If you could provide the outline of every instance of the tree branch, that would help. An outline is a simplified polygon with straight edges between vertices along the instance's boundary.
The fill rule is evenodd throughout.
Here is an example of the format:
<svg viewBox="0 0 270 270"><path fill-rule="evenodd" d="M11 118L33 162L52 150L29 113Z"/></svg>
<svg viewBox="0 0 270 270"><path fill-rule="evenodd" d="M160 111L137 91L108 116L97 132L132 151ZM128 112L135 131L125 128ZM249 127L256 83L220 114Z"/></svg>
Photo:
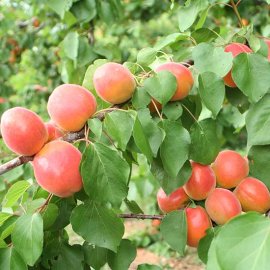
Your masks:
<svg viewBox="0 0 270 270"><path fill-rule="evenodd" d="M231 5L236 15L240 25L242 28L244 26L242 20L242 19L238 11L237 5L235 4L234 0L229 1L231 2Z"/></svg>
<svg viewBox="0 0 270 270"><path fill-rule="evenodd" d="M119 214L118 217L126 219L141 219L145 220L143 219L161 220L163 219L165 215L156 215L140 214L134 214L130 213L128 214Z"/></svg>

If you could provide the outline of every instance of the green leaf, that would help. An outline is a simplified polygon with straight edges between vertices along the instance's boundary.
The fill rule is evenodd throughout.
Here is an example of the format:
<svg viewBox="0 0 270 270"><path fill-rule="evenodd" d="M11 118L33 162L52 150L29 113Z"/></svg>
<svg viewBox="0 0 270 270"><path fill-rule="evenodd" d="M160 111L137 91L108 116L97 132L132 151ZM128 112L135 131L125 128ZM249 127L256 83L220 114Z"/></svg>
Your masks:
<svg viewBox="0 0 270 270"><path fill-rule="evenodd" d="M174 211L167 214L163 219L160 226L161 233L165 241L169 244L171 248L177 251L180 255L184 255L187 239L187 228L186 217L185 213L182 209L181 211Z"/></svg>
<svg viewBox="0 0 270 270"><path fill-rule="evenodd" d="M183 111L183 109L181 105L181 102L170 102L172 103L167 103L162 109L162 111L168 119L174 121L178 119L182 115Z"/></svg>
<svg viewBox="0 0 270 270"><path fill-rule="evenodd" d="M93 48L89 45L89 42L87 38L85 37L79 37L79 43L77 60L78 66L81 67L94 61L98 56L93 52Z"/></svg>
<svg viewBox="0 0 270 270"><path fill-rule="evenodd" d="M140 264L137 269L138 270L162 270L159 266L155 265L145 264Z"/></svg>
<svg viewBox="0 0 270 270"><path fill-rule="evenodd" d="M268 257L270 250L270 223L269 219L257 213L251 212L237 217L233 219L222 228L218 234L216 240L216 245L215 249L218 261L222 269L227 270L236 269L234 270L247 269L260 270L269 268Z"/></svg>
<svg viewBox="0 0 270 270"><path fill-rule="evenodd" d="M206 28L201 28L192 32L191 36L195 39L198 44L204 42L208 42L218 37L218 35L214 32L210 30L212 29Z"/></svg>
<svg viewBox="0 0 270 270"><path fill-rule="evenodd" d="M149 78L145 80L143 86L150 95L163 105L165 105L169 101L176 91L177 85L176 77L170 72L168 71L160 71L153 77Z"/></svg>
<svg viewBox="0 0 270 270"><path fill-rule="evenodd" d="M190 133L191 138L190 159L196 162L203 164L211 164L214 160L220 150L220 143L217 134L217 129L216 122L212 119L208 118L192 125Z"/></svg>
<svg viewBox="0 0 270 270"><path fill-rule="evenodd" d="M161 129L158 125L152 118L148 109L143 109L145 110L140 110L136 113L138 113L138 118L142 126L144 132L149 142L152 153L155 158L156 156L160 146L165 137L165 133L163 129Z"/></svg>
<svg viewBox="0 0 270 270"><path fill-rule="evenodd" d="M0 248L0 269L7 270L27 270L28 268L26 264L17 251L13 247L11 248Z"/></svg>
<svg viewBox="0 0 270 270"><path fill-rule="evenodd" d="M262 146L252 146L250 150L249 149L248 157L250 161L249 164L250 170L250 174L255 177L259 179L266 184L266 185L270 190L270 177L269 179L270 171L269 161L270 159L270 145L266 145Z"/></svg>
<svg viewBox="0 0 270 270"><path fill-rule="evenodd" d="M151 163L152 159L153 154L151 149L150 144L146 135L144 132L145 132L139 119L137 115L134 125L133 133L133 137L136 145L139 149L147 158Z"/></svg>
<svg viewBox="0 0 270 270"><path fill-rule="evenodd" d="M69 10L72 5L73 0L64 0L60 1L54 0L49 0L46 2L48 6L56 12L61 18L62 19L64 18L65 12Z"/></svg>
<svg viewBox="0 0 270 270"><path fill-rule="evenodd" d="M216 252L216 240L215 237L211 243L208 253L207 268L207 270L223 270L225 269L221 268L219 263L218 260Z"/></svg>
<svg viewBox="0 0 270 270"><path fill-rule="evenodd" d="M136 257L136 247L131 241L126 239L122 239L120 245L117 250L117 253L109 252L108 257L108 263L111 269L114 270L124 270L129 269L129 267L132 262Z"/></svg>
<svg viewBox="0 0 270 270"><path fill-rule="evenodd" d="M102 65L108 62L107 60L103 59L99 59L95 61L94 62L94 63L87 68L83 81L82 86L91 91L91 92L95 97L97 101L98 106L98 110L102 109L107 108L111 105L110 104L102 100L97 94L94 87L93 80L94 73L97 68Z"/></svg>
<svg viewBox="0 0 270 270"><path fill-rule="evenodd" d="M108 250L104 248L87 244L87 242L84 242L83 247L84 251L84 255L86 263L95 269L99 269L104 265L107 263Z"/></svg>
<svg viewBox="0 0 270 270"><path fill-rule="evenodd" d="M225 95L225 86L222 78L218 77L215 73L211 72L206 72L199 75L199 93L206 107L212 112L215 117L218 113L222 107Z"/></svg>
<svg viewBox="0 0 270 270"><path fill-rule="evenodd" d="M156 58L157 50L153 48L149 47L150 48L144 48L138 52L137 57L137 62L138 64L147 66L154 62L154 61Z"/></svg>
<svg viewBox="0 0 270 270"><path fill-rule="evenodd" d="M43 221L41 215L36 213L32 215L28 214L23 215L16 221L14 229L12 233L12 241L15 248L25 261L28 265L33 266L40 256L42 252L43 244Z"/></svg>
<svg viewBox="0 0 270 270"><path fill-rule="evenodd" d="M270 64L266 58L259 54L253 54L243 53L235 57L232 70L232 77L234 81L240 90L248 97L251 102L257 102L266 94L270 87L270 76L269 78L270 70Z"/></svg>
<svg viewBox="0 0 270 270"><path fill-rule="evenodd" d="M44 212L42 214L43 222L44 226L44 230L45 230L51 227L49 226L52 226L56 219L59 213L59 209L57 205L52 203L49 203Z"/></svg>
<svg viewBox="0 0 270 270"><path fill-rule="evenodd" d="M191 1L187 1L188 5L181 7L180 11L178 13L178 18L179 28L181 32L185 31L187 29L191 26L192 26L196 19L200 11L204 10L208 5L208 1L206 0L189 0Z"/></svg>
<svg viewBox="0 0 270 270"><path fill-rule="evenodd" d="M124 226L121 220L112 210L100 205L97 205L94 201L90 201L80 205L75 208L72 213L71 218L71 222L73 230L80 235L87 241L92 244L117 252L117 248L119 245L124 232Z"/></svg>
<svg viewBox="0 0 270 270"><path fill-rule="evenodd" d="M131 200L131 201L127 199L124 200L126 201L124 201L129 210L130 211L135 214L137 214L144 213L142 209L139 206L134 200Z"/></svg>
<svg viewBox="0 0 270 270"><path fill-rule="evenodd" d="M190 142L190 137L188 131L184 128L183 128L179 122L175 122L167 120L163 120L163 127L166 133L166 136L160 148L160 154L162 162L164 166L165 171L172 177L176 177L185 162L188 158Z"/></svg>
<svg viewBox="0 0 270 270"><path fill-rule="evenodd" d="M211 228L207 230L207 234L199 241L199 244L197 249L199 258L206 264L208 259L208 255L209 249L211 245L213 239L215 235L214 232L214 228Z"/></svg>
<svg viewBox="0 0 270 270"><path fill-rule="evenodd" d="M268 133L270 128L270 94L267 94L258 102L250 107L246 117L246 125L248 137L248 144L249 146L256 145L263 145L270 144L270 133Z"/></svg>
<svg viewBox="0 0 270 270"><path fill-rule="evenodd" d="M19 199L19 198L23 196L23 195L30 186L30 184L26 181L18 181L10 187L4 198L3 203L2 202L3 207L12 207Z"/></svg>
<svg viewBox="0 0 270 270"><path fill-rule="evenodd" d="M93 19L96 15L96 1L94 0L79 0L81 1L76 1L72 6L71 11L78 20L78 21L83 22L87 22Z"/></svg>
<svg viewBox="0 0 270 270"><path fill-rule="evenodd" d="M147 93L145 88L143 87L138 87L135 91L132 97L132 103L135 109L139 110L140 109L146 108L149 103L150 103L151 99L150 95Z"/></svg>
<svg viewBox="0 0 270 270"><path fill-rule="evenodd" d="M171 45L176 42L182 40L187 40L189 37L190 36L189 33L173 33L165 37L160 39L155 45L154 48L158 51L162 49L167 46Z"/></svg>
<svg viewBox="0 0 270 270"><path fill-rule="evenodd" d="M130 111L114 111L106 115L104 122L104 126L107 131L109 136L114 140L116 141L120 149L124 151L131 136L132 135L135 118Z"/></svg>
<svg viewBox="0 0 270 270"><path fill-rule="evenodd" d="M81 173L83 180L85 192L91 197L99 201L108 201L114 204L120 203L127 195L128 190L127 185L128 180L129 176L130 168L127 162L122 158L118 152L112 149L107 146L100 143L93 143L88 146L83 154L83 157L81 163Z"/></svg>
<svg viewBox="0 0 270 270"><path fill-rule="evenodd" d="M212 72L216 74L220 77L224 77L230 70L232 66L232 62L233 58L231 53L228 53L224 52L223 48L219 47L215 47L211 44L205 43L201 43L198 45L193 49L192 56L194 60L194 67L201 73L208 72Z"/></svg>
<svg viewBox="0 0 270 270"><path fill-rule="evenodd" d="M199 20L196 25L195 28L196 30L202 28L204 24L208 14L208 12L210 8L210 6L206 8L202 13Z"/></svg>
<svg viewBox="0 0 270 270"><path fill-rule="evenodd" d="M0 226L8 219L13 215L9 213L0 212Z"/></svg>
<svg viewBox="0 0 270 270"><path fill-rule="evenodd" d="M91 133L92 133L96 136L93 137L97 140L99 140L101 138L102 132L102 123L99 119L95 118L92 118L87 121L89 129L90 129Z"/></svg>
<svg viewBox="0 0 270 270"><path fill-rule="evenodd" d="M74 61L77 59L79 46L79 36L77 32L69 32L66 36L63 41L63 45L64 51L67 57Z"/></svg>

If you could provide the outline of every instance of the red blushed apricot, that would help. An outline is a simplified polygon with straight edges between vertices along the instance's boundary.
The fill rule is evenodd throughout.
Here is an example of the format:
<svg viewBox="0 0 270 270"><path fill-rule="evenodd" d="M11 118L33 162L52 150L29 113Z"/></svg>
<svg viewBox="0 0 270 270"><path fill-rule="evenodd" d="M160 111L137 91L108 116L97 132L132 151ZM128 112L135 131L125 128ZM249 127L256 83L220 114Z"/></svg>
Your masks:
<svg viewBox="0 0 270 270"><path fill-rule="evenodd" d="M57 127L52 121L48 121L50 122L45 123L45 126L47 130L48 134L48 141L51 141L61 137L64 135L64 132Z"/></svg>
<svg viewBox="0 0 270 270"><path fill-rule="evenodd" d="M187 228L187 245L193 247L197 247L201 238L203 238L206 234L206 230L213 226L210 219L207 213L204 208L200 206L196 206L196 208L186 208Z"/></svg>
<svg viewBox="0 0 270 270"><path fill-rule="evenodd" d="M120 64L116 63L109 62L97 68L94 74L93 78L94 86L98 95L105 101L112 104L120 104L130 99L136 87L136 83L132 74L127 68Z"/></svg>
<svg viewBox="0 0 270 270"><path fill-rule="evenodd" d="M189 197L195 200L202 200L206 199L209 193L215 188L216 184L216 180L214 172L210 166L202 165L198 163L192 162L191 161L192 169L192 174L188 181L187 181L183 187L185 191Z"/></svg>
<svg viewBox="0 0 270 270"><path fill-rule="evenodd" d="M79 169L81 159L81 155L80 151L71 144L64 141L57 140L48 143L44 146L38 154L34 157L33 164L34 171L35 177L38 183L43 189L60 197L68 197L82 188L82 181Z"/></svg>
<svg viewBox="0 0 270 270"><path fill-rule="evenodd" d="M189 201L189 198L182 187L180 187L167 196L167 195L162 188L160 188L157 194L157 201L160 209L165 213L167 213L175 210L180 209L186 206Z"/></svg>
<svg viewBox="0 0 270 270"><path fill-rule="evenodd" d="M241 53L251 53L252 51L249 47L243 44L239 43L232 43L228 45L227 45L224 50L226 52L231 52L233 56L234 57L235 57ZM236 85L234 81L233 80L232 75L230 70L227 75L224 78L224 83L228 86L234 88L232 87L236 87Z"/></svg>
<svg viewBox="0 0 270 270"><path fill-rule="evenodd" d="M218 224L224 224L232 218L240 214L241 214L241 205L234 193L226 189L220 188L216 188L215 190L210 193L205 202L205 207L208 214L212 220Z"/></svg>
<svg viewBox="0 0 270 270"><path fill-rule="evenodd" d="M43 146L48 140L48 136L46 128L41 118L35 113L25 108L19 107L14 107L4 112L1 118L1 133L4 141L8 148L14 152L18 154L27 156L31 156L37 153Z"/></svg>
<svg viewBox="0 0 270 270"><path fill-rule="evenodd" d="M236 187L248 174L249 172L249 165L247 159L243 157L238 153L234 151L230 150L225 150L220 152L216 158L216 159L212 165L212 169L214 170L216 177L217 184L222 187L228 189Z"/></svg>
<svg viewBox="0 0 270 270"><path fill-rule="evenodd" d="M156 68L156 72L163 71L168 71L172 73L176 78L177 82L177 88L175 93L171 99L172 101L181 100L185 98L188 94L192 88L194 82L192 74L188 68L183 65L179 63L171 62L163 64L162 64Z"/></svg>
<svg viewBox="0 0 270 270"><path fill-rule="evenodd" d="M264 39L264 40L268 47L268 61L270 61L270 39Z"/></svg>
<svg viewBox="0 0 270 270"><path fill-rule="evenodd" d="M242 207L243 211L247 212L248 211L256 211L263 214L264 213L268 210L270 209L270 194L268 189L264 183L257 179L252 177L248 177L243 180L239 184L234 191L234 193L240 202Z"/></svg>
<svg viewBox="0 0 270 270"><path fill-rule="evenodd" d="M73 84L63 84L54 89L52 93L49 98L47 106L48 112L51 118L58 126L64 130L69 131L77 131L83 128L87 119L91 117L96 111L97 106L95 97L91 93L91 92L81 86Z"/></svg>

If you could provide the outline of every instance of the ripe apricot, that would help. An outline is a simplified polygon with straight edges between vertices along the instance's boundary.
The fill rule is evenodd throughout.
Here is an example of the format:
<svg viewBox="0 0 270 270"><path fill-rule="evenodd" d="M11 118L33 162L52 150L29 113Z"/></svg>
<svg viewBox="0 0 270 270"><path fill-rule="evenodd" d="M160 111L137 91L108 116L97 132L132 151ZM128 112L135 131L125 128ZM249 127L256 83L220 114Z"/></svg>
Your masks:
<svg viewBox="0 0 270 270"><path fill-rule="evenodd" d="M242 207L243 211L247 212L248 211L256 211L263 214L264 213L268 210L270 209L270 194L268 189L264 183L257 179L252 177L248 177L243 180L239 184L234 191L234 193L240 202Z"/></svg>
<svg viewBox="0 0 270 270"><path fill-rule="evenodd" d="M186 211L187 227L187 245L193 247L197 247L201 238L203 238L206 234L206 230L212 227L212 223L207 213L204 208L200 206L196 206L196 208L186 208L185 213Z"/></svg>
<svg viewBox="0 0 270 270"><path fill-rule="evenodd" d="M60 129L51 121L50 121L46 123L45 122L45 126L47 130L48 134L48 141L51 141L61 137L64 135L64 132Z"/></svg>
<svg viewBox="0 0 270 270"><path fill-rule="evenodd" d="M68 197L82 188L82 181L79 169L81 159L81 155L80 151L71 144L67 142L59 140L48 142L35 156L33 162L34 174L37 181L40 186L47 191L56 195L60 197Z"/></svg>
<svg viewBox="0 0 270 270"><path fill-rule="evenodd" d="M189 201L189 198L182 187L181 187L170 193L172 194L167 195L162 188L159 189L157 195L157 201L160 209L165 213L166 213L179 209L183 208Z"/></svg>
<svg viewBox="0 0 270 270"><path fill-rule="evenodd" d="M52 93L49 98L47 106L48 112L51 118L58 126L64 130L69 131L77 131L82 129L88 118L89 118L95 113L97 104L95 98L90 91L81 86L73 84L63 84L54 89Z"/></svg>
<svg viewBox="0 0 270 270"><path fill-rule="evenodd" d="M219 186L229 189L235 187L248 175L249 171L249 169L248 160L240 155L240 154L234 151L230 150L225 150L220 152L216 158L216 159L212 165L213 170L214 170L216 176L216 180Z"/></svg>
<svg viewBox="0 0 270 270"><path fill-rule="evenodd" d="M251 53L252 51L249 47L243 44L239 43L232 43L228 45L227 45L224 50L226 52L231 52L234 58L235 57L242 53ZM224 78L224 82L227 86L232 87L232 88L237 86L233 80L232 75L230 70Z"/></svg>
<svg viewBox="0 0 270 270"><path fill-rule="evenodd" d="M47 131L45 126L41 118L35 113L25 108L19 107L14 107L4 112L1 118L1 133L4 141L8 148L14 152L18 154L27 156L31 156L37 153L47 141L48 137Z"/></svg>
<svg viewBox="0 0 270 270"><path fill-rule="evenodd" d="M216 188L215 190L210 193L205 202L205 207L208 214L212 220L218 224L224 224L232 218L240 214L241 212L241 205L234 193L229 190L221 188Z"/></svg>
<svg viewBox="0 0 270 270"><path fill-rule="evenodd" d="M209 193L215 188L216 184L216 180L214 172L210 166L204 165L198 164L200 163L191 162L192 168L192 172L191 176L187 182L185 184L183 188L189 197L195 200L202 200L206 199Z"/></svg>
<svg viewBox="0 0 270 270"><path fill-rule="evenodd" d="M165 70L170 72L176 77L177 83L177 88L175 93L171 99L172 101L181 100L185 98L188 94L192 88L194 82L192 74L188 68L183 65L179 63L171 62L166 63L162 64L156 68L156 72L163 71Z"/></svg>
<svg viewBox="0 0 270 270"><path fill-rule="evenodd" d="M136 87L136 83L132 74L127 68L122 65L117 63L109 62L97 68L94 74L93 78L94 86L99 97L103 99L103 100L112 104L120 104L130 99Z"/></svg>
<svg viewBox="0 0 270 270"><path fill-rule="evenodd" d="M264 40L266 43L268 47L268 61L270 61L270 39L264 39Z"/></svg>

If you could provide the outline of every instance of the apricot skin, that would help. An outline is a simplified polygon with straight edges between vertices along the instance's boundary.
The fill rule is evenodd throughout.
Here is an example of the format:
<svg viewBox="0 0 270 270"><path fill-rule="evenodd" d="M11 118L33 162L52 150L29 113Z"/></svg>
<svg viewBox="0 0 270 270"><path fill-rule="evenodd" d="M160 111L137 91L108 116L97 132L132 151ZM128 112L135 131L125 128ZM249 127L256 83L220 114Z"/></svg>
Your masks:
<svg viewBox="0 0 270 270"><path fill-rule="evenodd" d="M185 98L189 93L192 88L194 82L192 74L188 68L183 65L179 63L171 62L167 62L169 63L162 64L156 68L156 72L163 71L168 71L172 73L176 78L177 82L177 88L175 93L171 99L173 101L181 100Z"/></svg>
<svg viewBox="0 0 270 270"><path fill-rule="evenodd" d="M46 128L48 133L48 141L51 141L59 138L63 136L64 134L64 132L57 127L52 121L48 121L50 122L46 122L45 125Z"/></svg>
<svg viewBox="0 0 270 270"><path fill-rule="evenodd" d="M268 61L270 61L270 39L264 39L266 43L268 46Z"/></svg>
<svg viewBox="0 0 270 270"><path fill-rule="evenodd" d="M220 225L224 224L232 218L240 214L241 214L241 205L234 193L226 189L220 188L216 188L215 190L210 193L205 202L205 207L208 214L213 221Z"/></svg>
<svg viewBox="0 0 270 270"><path fill-rule="evenodd" d="M93 79L95 89L100 98L109 103L114 104L120 104L125 102L131 98L134 91L136 87L136 83L132 74L127 68L122 65L117 63L109 62L97 68L94 74Z"/></svg>
<svg viewBox="0 0 270 270"><path fill-rule="evenodd" d="M247 159L243 157L238 153L234 151L230 150L224 150L219 153L216 159L212 165L212 167L215 173L216 177L217 184L222 187L228 189L236 187L248 174L249 172L249 167Z"/></svg>
<svg viewBox="0 0 270 270"><path fill-rule="evenodd" d="M77 131L82 129L88 119L95 113L97 105L95 97L91 93L91 92L81 86L73 84L63 84L54 89L52 93L49 98L47 106L48 112L51 118L58 126L64 130L69 131Z"/></svg>
<svg viewBox="0 0 270 270"><path fill-rule="evenodd" d="M232 43L228 45L227 45L224 50L226 52L231 52L234 58L241 53L251 53L252 51L249 47L243 44L239 43ZM232 88L237 87L237 86L233 80L232 75L230 70L224 78L224 84Z"/></svg>
<svg viewBox="0 0 270 270"><path fill-rule="evenodd" d="M211 167L209 166L198 164L200 163L191 162L192 168L192 174L188 181L185 183L184 188L185 191L189 197L195 200L202 200L206 199L209 193L215 188L216 184L216 180L215 175Z"/></svg>
<svg viewBox="0 0 270 270"><path fill-rule="evenodd" d="M264 183L257 179L252 177L248 177L243 180L239 184L234 191L234 193L239 200L241 204L243 211L247 212L248 211L256 211L263 214L264 213L268 210L270 209L270 194L268 189Z"/></svg>
<svg viewBox="0 0 270 270"><path fill-rule="evenodd" d="M82 181L79 170L79 167L81 159L81 154L79 150L69 143L64 141L57 140L48 143L44 146L38 154L34 157L33 164L34 171L35 177L38 183L41 187L47 191L60 197L68 197L82 188Z"/></svg>
<svg viewBox="0 0 270 270"><path fill-rule="evenodd" d="M187 228L187 245L191 247L197 247L201 238L203 238L206 234L206 230L212 227L212 224L210 219L205 209L200 206L196 206L196 208L186 208Z"/></svg>
<svg viewBox="0 0 270 270"><path fill-rule="evenodd" d="M37 153L43 146L47 142L48 136L46 128L41 118L35 113L25 108L19 107L14 107L4 112L1 118L1 133L4 141L8 148L14 152L20 155L31 156Z"/></svg>
<svg viewBox="0 0 270 270"><path fill-rule="evenodd" d="M170 193L172 194L167 195L162 188L160 188L157 194L157 201L160 209L165 213L166 213L183 208L189 202L189 198L182 187L181 187Z"/></svg>

